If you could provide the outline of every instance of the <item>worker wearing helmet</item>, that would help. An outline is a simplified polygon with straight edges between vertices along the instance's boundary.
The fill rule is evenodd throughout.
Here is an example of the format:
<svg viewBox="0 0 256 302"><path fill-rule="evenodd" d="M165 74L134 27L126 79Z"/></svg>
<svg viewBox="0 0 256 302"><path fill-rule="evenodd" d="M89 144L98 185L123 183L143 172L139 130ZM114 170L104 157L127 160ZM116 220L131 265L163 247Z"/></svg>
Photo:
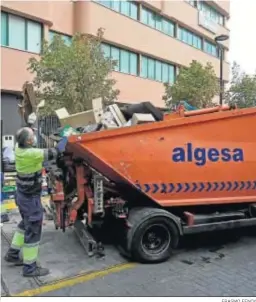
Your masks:
<svg viewBox="0 0 256 302"><path fill-rule="evenodd" d="M5 260L16 265L23 265L23 276L28 277L43 276L49 274L49 269L39 267L37 263L40 239L41 239L41 235L43 216L43 208L41 202L42 178L42 165L44 161L55 159L57 156L57 149L39 149L34 147L35 143L35 136L33 130L28 127L24 127L17 132L16 139L18 146L15 150L17 177L16 183L17 187L16 198L16 202L22 219L19 224L15 233L10 247L5 257ZM21 260L19 255L22 247L23 251L23 260Z"/></svg>

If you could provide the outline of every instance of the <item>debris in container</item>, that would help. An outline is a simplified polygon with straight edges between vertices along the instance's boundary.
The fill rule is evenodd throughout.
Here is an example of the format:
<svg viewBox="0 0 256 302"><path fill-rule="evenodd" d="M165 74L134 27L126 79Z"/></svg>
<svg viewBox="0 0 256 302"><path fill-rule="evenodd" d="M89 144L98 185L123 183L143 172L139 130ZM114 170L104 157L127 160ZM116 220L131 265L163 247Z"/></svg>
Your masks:
<svg viewBox="0 0 256 302"><path fill-rule="evenodd" d="M60 132L60 136L63 137L69 137L67 136L79 134L79 132L75 129L69 125L65 125L67 126L64 126Z"/></svg>
<svg viewBox="0 0 256 302"><path fill-rule="evenodd" d="M131 120L131 125L135 125L145 123L154 122L155 120L153 116L151 115L153 114L142 114L136 113L134 114L133 115L133 116Z"/></svg>
<svg viewBox="0 0 256 302"><path fill-rule="evenodd" d="M157 108L149 102L145 102L137 104L133 104L128 106L124 109L119 108L117 104L110 105L103 108L102 100L101 98L93 100L92 108L94 109L70 115L66 109L67 108L61 108L55 111L60 121L62 127L55 133L50 136L54 141L58 141L57 137L60 137L85 133L115 129L121 127L128 127L141 124L159 121L163 120L163 113Z"/></svg>
<svg viewBox="0 0 256 302"><path fill-rule="evenodd" d="M81 133L88 133L98 131L102 128L102 124L89 124L89 125L82 127L77 128L76 130L80 132Z"/></svg>
<svg viewBox="0 0 256 302"><path fill-rule="evenodd" d="M109 111L107 111L103 113L101 121L102 124L105 129L109 129L118 128L117 122L116 124L113 114Z"/></svg>
<svg viewBox="0 0 256 302"><path fill-rule="evenodd" d="M108 109L112 114L114 119L119 127L121 127L125 125L127 121L126 120L123 114L117 105L118 104L114 104L109 106L108 105Z"/></svg>
<svg viewBox="0 0 256 302"><path fill-rule="evenodd" d="M60 109L55 111L59 119L61 126L69 125L74 128L82 127L87 125L90 124L94 124L100 122L100 120L102 113L101 111L94 112L94 110L90 110L74 114L66 116L62 114L66 111L64 111L65 108L61 108L61 112Z"/></svg>
<svg viewBox="0 0 256 302"><path fill-rule="evenodd" d="M162 111L154 106L152 103L148 102L144 102L137 104L133 104L122 110L122 112L127 121L131 119L134 113L147 114L152 114L153 118L154 116L155 121L160 121L164 120L164 115Z"/></svg>
<svg viewBox="0 0 256 302"><path fill-rule="evenodd" d="M123 126L128 127L132 125L132 121L130 120Z"/></svg>

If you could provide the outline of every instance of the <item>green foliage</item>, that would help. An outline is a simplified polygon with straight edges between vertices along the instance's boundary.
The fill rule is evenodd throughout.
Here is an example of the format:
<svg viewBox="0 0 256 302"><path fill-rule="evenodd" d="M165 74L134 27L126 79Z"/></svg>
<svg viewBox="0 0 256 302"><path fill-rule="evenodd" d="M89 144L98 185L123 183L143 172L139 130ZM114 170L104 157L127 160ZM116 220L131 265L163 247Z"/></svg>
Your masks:
<svg viewBox="0 0 256 302"><path fill-rule="evenodd" d="M30 58L28 65L28 70L35 75L33 82L35 89L38 102L43 99L45 100L45 106L43 109L43 114L51 114L53 111L65 106L69 113L75 113L90 109L92 106L92 100L101 96L104 102L111 102L115 100L120 91L113 89L116 81L110 78L110 72L114 69L116 62L104 57L101 47L101 43L103 38L103 30L99 29L96 37L81 34L77 34L73 37L71 45L67 46L60 36L55 36L51 44L44 42L41 57L39 58Z"/></svg>
<svg viewBox="0 0 256 302"><path fill-rule="evenodd" d="M256 74L252 75L249 75L241 71L241 69L239 65L235 62L234 61L232 68L232 77L231 84L225 96L228 103L233 104L235 104L240 108L252 107L256 106Z"/></svg>
<svg viewBox="0 0 256 302"><path fill-rule="evenodd" d="M209 63L205 66L198 62L193 60L188 68L181 68L175 83L171 85L167 83L164 84L165 88L165 94L162 99L166 101L166 106L170 108L174 105L177 105L180 101L185 100L191 105L200 108L204 108L212 106L212 101L213 97L219 93L219 83L217 79L212 65Z"/></svg>

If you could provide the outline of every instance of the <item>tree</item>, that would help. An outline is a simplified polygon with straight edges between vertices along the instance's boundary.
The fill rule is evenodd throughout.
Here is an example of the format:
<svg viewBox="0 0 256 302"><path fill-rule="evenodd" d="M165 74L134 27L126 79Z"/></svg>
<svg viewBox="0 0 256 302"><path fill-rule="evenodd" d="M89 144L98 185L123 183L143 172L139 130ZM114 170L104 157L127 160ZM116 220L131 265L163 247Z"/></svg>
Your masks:
<svg viewBox="0 0 256 302"><path fill-rule="evenodd" d="M176 105L181 101L186 100L189 104L198 108L205 108L211 106L213 97L219 93L219 84L215 73L212 65L208 62L205 67L200 63L194 60L193 60L189 67L185 67L181 68L175 83L171 85L167 83L164 84L165 88L165 94L163 98L166 102L166 106L170 108Z"/></svg>
<svg viewBox="0 0 256 302"><path fill-rule="evenodd" d="M235 104L240 108L252 107L256 106L256 74L252 75L249 75L241 71L241 69L239 65L235 62L234 62L232 66L232 77L231 84L227 92L226 93L226 100L231 104Z"/></svg>
<svg viewBox="0 0 256 302"><path fill-rule="evenodd" d="M55 36L51 44L44 42L42 52L40 58L30 58L28 65L28 70L35 75L33 82L38 102L43 99L45 100L45 106L42 112L48 114L53 113L53 111L62 107L66 107L69 113L75 113L86 110L91 109L93 99L100 97L106 102L114 101L119 93L119 91L113 88L116 82L115 80L109 77L110 73L114 69L116 62L110 59L105 57L101 47L103 36L103 30L99 29L96 37L87 35L77 34L72 39L71 45L66 45L60 36Z"/></svg>

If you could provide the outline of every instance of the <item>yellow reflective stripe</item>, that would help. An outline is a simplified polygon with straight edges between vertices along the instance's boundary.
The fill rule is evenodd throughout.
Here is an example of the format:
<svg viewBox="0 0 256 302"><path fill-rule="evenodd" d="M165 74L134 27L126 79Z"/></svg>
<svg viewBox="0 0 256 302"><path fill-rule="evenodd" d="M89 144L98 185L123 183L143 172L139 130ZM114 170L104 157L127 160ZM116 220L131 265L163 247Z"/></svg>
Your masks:
<svg viewBox="0 0 256 302"><path fill-rule="evenodd" d="M35 246L29 246L26 244L24 244L23 249L23 261L25 264L29 264L34 262L36 261L38 257L39 247L39 243Z"/></svg>
<svg viewBox="0 0 256 302"><path fill-rule="evenodd" d="M23 232L19 229L15 232L11 245L11 247L18 249L16 248L21 248L23 246L24 242L24 232Z"/></svg>

